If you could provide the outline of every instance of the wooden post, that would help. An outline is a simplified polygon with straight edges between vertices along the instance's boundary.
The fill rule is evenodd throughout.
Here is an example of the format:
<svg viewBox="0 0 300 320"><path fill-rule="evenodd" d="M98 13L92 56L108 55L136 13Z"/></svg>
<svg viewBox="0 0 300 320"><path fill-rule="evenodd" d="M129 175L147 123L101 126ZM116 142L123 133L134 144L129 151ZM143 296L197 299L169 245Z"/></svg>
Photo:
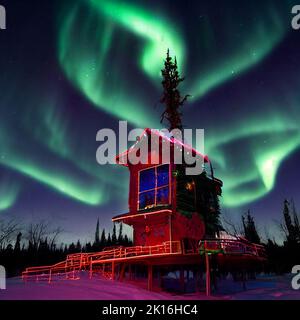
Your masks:
<svg viewBox="0 0 300 320"><path fill-rule="evenodd" d="M153 268L152 264L149 264L148 267L148 290L151 291L152 291L153 287Z"/></svg>
<svg viewBox="0 0 300 320"><path fill-rule="evenodd" d="M112 267L111 265L112 271L111 269L112 280L115 280L115 263L116 262L112 261Z"/></svg>
<svg viewBox="0 0 300 320"><path fill-rule="evenodd" d="M92 265L92 259L90 262L89 278L92 279L93 272Z"/></svg>
<svg viewBox="0 0 300 320"><path fill-rule="evenodd" d="M52 274L52 270L50 268L49 275L48 283L51 283Z"/></svg>
<svg viewBox="0 0 300 320"><path fill-rule="evenodd" d="M210 296L211 292L210 277L210 266L209 255L205 250L206 266L206 295L209 296Z"/></svg>
<svg viewBox="0 0 300 320"><path fill-rule="evenodd" d="M169 181L171 188L170 187L171 192L170 197L172 209L172 213L169 216L169 227L170 247L170 253L172 253L172 243L173 239L172 228L172 216L176 214L177 207L177 203L176 184L176 177L174 176L173 175L174 170L175 172L176 166L174 162L174 159L171 159L172 162L169 167Z"/></svg>
<svg viewBox="0 0 300 320"><path fill-rule="evenodd" d="M122 281L123 281L125 275L126 265L124 262L121 266L120 264L120 273L119 280Z"/></svg>
<svg viewBox="0 0 300 320"><path fill-rule="evenodd" d="M170 247L170 251L168 252L172 253L172 217L170 213L169 215L169 235Z"/></svg>

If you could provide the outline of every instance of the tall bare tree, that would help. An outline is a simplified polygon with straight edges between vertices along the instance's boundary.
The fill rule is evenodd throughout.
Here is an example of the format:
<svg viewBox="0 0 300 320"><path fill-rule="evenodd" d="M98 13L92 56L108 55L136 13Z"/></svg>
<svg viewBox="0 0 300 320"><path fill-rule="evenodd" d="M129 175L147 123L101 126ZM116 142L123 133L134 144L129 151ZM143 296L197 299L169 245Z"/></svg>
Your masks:
<svg viewBox="0 0 300 320"><path fill-rule="evenodd" d="M21 230L20 225L16 220L12 219L7 221L1 220L0 221L0 249L2 249L12 241L16 234L17 233Z"/></svg>
<svg viewBox="0 0 300 320"><path fill-rule="evenodd" d="M53 230L52 231L49 222L44 221L40 221L40 222L30 224L27 231L27 238L29 242L33 249L37 250L38 249L40 244L47 238L49 243L50 249L53 249L58 236L63 231L61 228L57 228Z"/></svg>

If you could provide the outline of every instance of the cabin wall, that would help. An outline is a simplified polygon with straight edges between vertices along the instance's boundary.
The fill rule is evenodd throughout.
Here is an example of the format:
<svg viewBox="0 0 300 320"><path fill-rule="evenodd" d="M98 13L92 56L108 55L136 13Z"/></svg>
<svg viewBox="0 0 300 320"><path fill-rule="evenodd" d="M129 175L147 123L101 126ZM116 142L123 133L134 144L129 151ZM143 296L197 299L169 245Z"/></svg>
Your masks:
<svg viewBox="0 0 300 320"><path fill-rule="evenodd" d="M138 222L133 223L134 234L133 241L135 246L150 246L162 244L163 242L170 241L170 234L169 217L167 216L148 217L144 218L142 215Z"/></svg>
<svg viewBox="0 0 300 320"><path fill-rule="evenodd" d="M148 216L143 215L133 223L132 222L133 232L133 242L135 246L149 246L158 245L171 240L174 241L182 241L186 239L193 240L197 242L205 237L205 226L204 222L198 213L194 213L188 217L178 212L171 215L171 221L170 219L170 215L164 215L160 214Z"/></svg>
<svg viewBox="0 0 300 320"><path fill-rule="evenodd" d="M129 211L134 214L138 212L138 200L139 180L139 171L148 167L151 167L151 165L147 165L137 164L138 165L131 166L129 167L130 173L130 184L129 189L130 187L129 196Z"/></svg>
<svg viewBox="0 0 300 320"><path fill-rule="evenodd" d="M130 168L130 177L129 196L129 212L133 213L134 215L137 211L138 199L138 169L137 171L135 166Z"/></svg>
<svg viewBox="0 0 300 320"><path fill-rule="evenodd" d="M133 224L134 234L134 245L155 245L160 244L166 241L170 241L170 227L169 218L165 216L163 217L153 215L143 217ZM205 224L199 213L190 213L185 215L179 212L172 213L171 230L171 235L172 241L181 241L185 239L191 239L198 241L204 238L205 234ZM152 165L144 165L140 164L129 167L130 173L129 209L132 214L138 213L138 199L139 177L139 171L154 166ZM175 201L176 197L172 197L173 201Z"/></svg>
<svg viewBox="0 0 300 320"><path fill-rule="evenodd" d="M205 234L205 224L204 222L198 213L194 213L189 216L183 215L182 213L176 212L172 217L172 240L175 241L186 239L191 239L199 241L199 240L204 238Z"/></svg>

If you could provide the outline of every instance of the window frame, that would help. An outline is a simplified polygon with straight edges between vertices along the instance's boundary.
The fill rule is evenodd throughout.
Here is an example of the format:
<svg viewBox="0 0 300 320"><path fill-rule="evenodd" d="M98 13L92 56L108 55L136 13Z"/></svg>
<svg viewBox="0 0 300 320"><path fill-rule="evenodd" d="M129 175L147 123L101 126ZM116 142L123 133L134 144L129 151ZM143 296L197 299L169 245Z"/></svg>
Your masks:
<svg viewBox="0 0 300 320"><path fill-rule="evenodd" d="M147 208L140 208L140 194L148 192L154 191L154 203L152 208L156 208L158 206L169 206L171 203L171 165L169 164L158 164L160 165L156 165L139 170L138 175L138 184L137 197L138 195L137 204L137 211L147 210ZM155 187L147 190L141 191L140 190L140 173L146 170L151 170L149 169L154 169L155 171ZM158 168L162 166L166 166L167 165L168 167L168 171L169 177L168 182L166 185L158 186L160 187L157 186L158 182L157 176ZM157 198L158 190L162 189L168 187L169 196L168 199L168 204L157 204Z"/></svg>

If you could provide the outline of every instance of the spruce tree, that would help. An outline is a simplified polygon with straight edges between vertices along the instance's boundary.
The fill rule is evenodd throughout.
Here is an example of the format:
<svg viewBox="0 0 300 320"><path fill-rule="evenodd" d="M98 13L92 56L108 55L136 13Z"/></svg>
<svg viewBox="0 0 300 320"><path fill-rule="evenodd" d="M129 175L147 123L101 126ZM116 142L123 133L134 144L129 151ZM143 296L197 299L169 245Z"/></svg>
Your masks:
<svg viewBox="0 0 300 320"><path fill-rule="evenodd" d="M14 249L15 252L20 252L21 248L21 240L22 234L20 231L17 236L17 237Z"/></svg>
<svg viewBox="0 0 300 320"><path fill-rule="evenodd" d="M106 245L106 240L105 229L103 229L101 234L101 238L100 243L101 247L105 247Z"/></svg>
<svg viewBox="0 0 300 320"><path fill-rule="evenodd" d="M295 237L296 237L298 242L300 242L300 227L299 220L297 212L294 201L295 200L291 199L291 203L292 211L294 226Z"/></svg>
<svg viewBox="0 0 300 320"><path fill-rule="evenodd" d="M76 250L77 252L81 252L82 251L82 247L79 238L76 245Z"/></svg>
<svg viewBox="0 0 300 320"><path fill-rule="evenodd" d="M182 115L180 111L180 107L182 107L184 103L187 99L188 95L182 98L178 89L179 84L185 79L181 78L179 74L178 69L176 58L174 60L170 57L169 50L167 52L167 57L164 64L165 68L161 71L162 73L163 79L162 83L164 91L160 102L165 105L165 109L161 117L161 123L166 119L169 123L169 130L177 129L182 130L182 121L181 119Z"/></svg>
<svg viewBox="0 0 300 320"><path fill-rule="evenodd" d="M116 227L115 223L114 222L112 237L111 238L112 245L116 245L117 243Z"/></svg>
<svg viewBox="0 0 300 320"><path fill-rule="evenodd" d="M284 203L284 207L283 212L285 227L286 235L286 239L287 243L293 243L297 242L297 230L296 232L297 227L294 225L291 217L290 208L290 204L285 198Z"/></svg>
<svg viewBox="0 0 300 320"><path fill-rule="evenodd" d="M223 229L222 225L220 221L220 214L221 214L218 196L216 194L214 197L214 202L213 207L206 207L204 218L205 224L206 237L210 238L212 237L213 238ZM207 203L209 202L208 200Z"/></svg>
<svg viewBox="0 0 300 320"><path fill-rule="evenodd" d="M95 234L95 244L98 245L99 245L100 239L99 223L99 219L98 217L97 222Z"/></svg>
<svg viewBox="0 0 300 320"><path fill-rule="evenodd" d="M111 246L112 245L112 241L110 233L108 233L107 244L107 246Z"/></svg>
<svg viewBox="0 0 300 320"><path fill-rule="evenodd" d="M250 211L249 209L246 215L247 216L242 216L242 220L244 231L245 238L251 242L259 244L260 242L260 238L257 231L254 219L255 218L251 216Z"/></svg>
<svg viewBox="0 0 300 320"><path fill-rule="evenodd" d="M119 226L119 232L118 239L118 243L120 246L123 242L123 232L122 234L123 230L123 223L121 222Z"/></svg>

